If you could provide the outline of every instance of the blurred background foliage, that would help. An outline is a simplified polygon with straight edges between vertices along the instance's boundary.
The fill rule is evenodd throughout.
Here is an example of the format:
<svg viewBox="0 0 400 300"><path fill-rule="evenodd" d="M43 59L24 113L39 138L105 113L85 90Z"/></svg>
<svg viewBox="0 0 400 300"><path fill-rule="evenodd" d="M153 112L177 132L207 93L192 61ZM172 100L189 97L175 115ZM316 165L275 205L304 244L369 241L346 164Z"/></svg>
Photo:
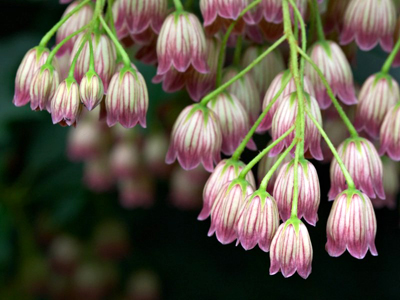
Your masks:
<svg viewBox="0 0 400 300"><path fill-rule="evenodd" d="M95 193L87 189L82 182L83 164L69 161L66 154L68 129L52 125L50 117L46 112L32 112L29 107L16 108L11 102L14 90L14 75L23 56L59 18L65 8L55 0L0 0L0 123L0 299L267 299L294 299L398 299L400 292L400 247L399 210L377 210L378 230L376 242L379 257L367 256L363 261L356 260L346 253L339 258L330 258L323 247L326 241L325 226L331 205L326 197L322 198L317 228L309 228L314 249L313 272L306 281L296 275L286 280L281 275L269 276L269 255L257 249L248 252L233 245L223 246L214 238L206 237L210 221L200 222L196 220L200 205L191 210L179 210L168 201L169 185L167 180L158 180L154 188L155 202L151 208L125 209L119 204L117 192ZM150 84L156 68L138 64L139 68L146 78L150 94L149 130L140 132L145 135L159 125L170 126L182 107L190 102L185 93L170 95L163 93L160 86ZM385 57L384 53L376 50L369 53L358 53L355 69L356 80L361 83L371 74L379 70ZM329 183L328 165L318 165L323 196L327 194ZM159 122L156 114L163 110L166 125ZM201 197L197 194L190 200L201 205ZM257 137L260 146L266 144L265 137Z"/></svg>

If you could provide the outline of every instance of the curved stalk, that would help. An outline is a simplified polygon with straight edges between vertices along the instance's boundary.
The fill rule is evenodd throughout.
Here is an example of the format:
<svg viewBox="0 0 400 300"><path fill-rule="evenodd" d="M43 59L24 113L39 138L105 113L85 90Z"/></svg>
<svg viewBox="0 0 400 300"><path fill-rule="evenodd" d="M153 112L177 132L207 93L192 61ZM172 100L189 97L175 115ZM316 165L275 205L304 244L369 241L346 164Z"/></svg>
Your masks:
<svg viewBox="0 0 400 300"><path fill-rule="evenodd" d="M388 73L395 58L400 49L400 38L399 38L395 45L395 46L387 59L384 64L381 70L382 73L386 74Z"/></svg>

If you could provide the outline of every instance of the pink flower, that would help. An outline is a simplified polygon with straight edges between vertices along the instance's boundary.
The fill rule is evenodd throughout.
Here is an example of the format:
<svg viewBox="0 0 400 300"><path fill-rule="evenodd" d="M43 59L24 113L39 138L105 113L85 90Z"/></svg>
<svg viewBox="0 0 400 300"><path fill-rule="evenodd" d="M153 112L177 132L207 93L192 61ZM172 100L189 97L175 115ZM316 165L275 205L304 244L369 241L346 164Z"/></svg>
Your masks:
<svg viewBox="0 0 400 300"><path fill-rule="evenodd" d="M177 119L172 130L171 143L166 158L166 162L171 165L177 157L180 164L183 168L188 170L196 167L202 162L206 170L211 172L213 169L213 162L218 163L220 159L220 154L222 142L222 134L218 118L213 111L199 104L197 105L190 105L183 110Z"/></svg>
<svg viewBox="0 0 400 300"><path fill-rule="evenodd" d="M321 70L327 80L335 95L339 96L339 99L347 105L351 105L357 103L353 82L353 76L350 65L345 55L339 46L335 42L329 41L324 41L315 43L308 52L311 58ZM317 101L322 109L328 108L331 104L331 100L321 79L314 68L308 63L306 63L305 72L309 77L315 89Z"/></svg>
<svg viewBox="0 0 400 300"><path fill-rule="evenodd" d="M229 182L237 178L245 166L243 162L230 159L228 160L224 160L220 161L207 181L204 187L203 194L203 207L198 217L198 220L204 220L210 215L210 211L220 190L221 190L225 183ZM255 188L255 181L252 172L248 172L246 176L246 180Z"/></svg>
<svg viewBox="0 0 400 300"><path fill-rule="evenodd" d="M253 248L258 244L263 251L268 252L273 238L279 225L279 216L276 203L273 197L266 192L258 190L247 197L240 211L236 228L237 236L237 244L241 244L245 250L249 250Z"/></svg>
<svg viewBox="0 0 400 300"><path fill-rule="evenodd" d="M15 80L15 91L13 100L13 104L18 107L21 106L26 105L31 99L29 91L30 90L31 82L36 72L46 61L48 57L49 53L48 49L36 47L29 50L25 55L18 69ZM38 108L35 104L33 109Z"/></svg>
<svg viewBox="0 0 400 300"><path fill-rule="evenodd" d="M359 104L357 107L354 125L358 131L365 130L371 137L378 138L381 126L385 116L392 106L394 106L400 98L400 92L398 83L389 75L379 73L370 76L362 86L359 97Z"/></svg>
<svg viewBox="0 0 400 300"><path fill-rule="evenodd" d="M238 220L240 209L244 203L247 196L251 195L255 191L252 185L244 179L238 178L224 184L217 196L211 210L211 225L207 236L212 236L215 231L218 241L224 244L228 244L236 240L237 236L235 229Z"/></svg>
<svg viewBox="0 0 400 300"><path fill-rule="evenodd" d="M158 64L157 75L161 75L165 74L173 67L179 72L185 72L192 65L198 72L203 73L209 72L209 68L207 62L207 48L204 32L198 19L194 14L183 12L182 13L176 12L169 15L166 19L161 29L157 44L157 53L159 65Z"/></svg>
<svg viewBox="0 0 400 300"><path fill-rule="evenodd" d="M341 44L348 44L354 39L362 50L367 51L373 49L379 41L382 48L387 52L391 51L393 44L393 34L395 29L396 19L396 9L392 0L382 0L378 1L374 0L351 0L347 8L344 19L343 30L340 37Z"/></svg>
<svg viewBox="0 0 400 300"><path fill-rule="evenodd" d="M272 121L275 114L278 108L284 99L292 93L296 91L296 87L293 77L286 86L281 94L273 105L272 105L267 114L259 126L256 132L263 132L270 129L272 125ZM271 83L265 95L262 105L262 110L265 110L270 103L282 87L283 83L291 76L290 71L291 70L287 70L278 74ZM311 96L315 97L314 89L310 81L306 75L304 78L304 91L311 95Z"/></svg>
<svg viewBox="0 0 400 300"><path fill-rule="evenodd" d="M53 124L61 123L62 124L66 124L69 126L74 125L78 121L82 108L80 100L79 90L79 86L76 81L72 78L67 78L59 85L51 101L51 112Z"/></svg>
<svg viewBox="0 0 400 300"><path fill-rule="evenodd" d="M140 174L140 176L131 178L127 178L120 181L118 185L119 193L119 201L122 207L127 209L131 209L139 207L148 208L152 206L154 202L154 196L155 190L154 183L151 177L146 174Z"/></svg>
<svg viewBox="0 0 400 300"><path fill-rule="evenodd" d="M254 80L250 73L246 73L245 75L236 81L227 88L227 91L231 94L237 97L249 117L250 124L254 124L258 117L260 113L261 104L259 96L259 93ZM237 69L233 68L229 68L225 73L222 81L227 82L234 77L239 73Z"/></svg>
<svg viewBox="0 0 400 300"><path fill-rule="evenodd" d="M282 0L263 0L262 2L262 6L265 20L268 22L275 23L280 23L283 21L282 6ZM304 17L307 7L307 1L305 0L296 0L295 2L298 8Z"/></svg>
<svg viewBox="0 0 400 300"><path fill-rule="evenodd" d="M306 160L302 159L299 163L298 168L298 186L299 190L298 199L298 207L297 218L303 218L311 225L315 226L318 219L317 213L320 202L320 186L317 172L313 164ZM288 220L291 215L294 187L294 159L292 161L283 165L280 170L274 188L273 195L276 200L281 218L284 221Z"/></svg>
<svg viewBox="0 0 400 300"><path fill-rule="evenodd" d="M327 238L326 249L329 254L334 257L340 256L347 249L352 256L359 259L364 258L369 248L372 255L378 255L375 245L376 223L375 213L370 200L367 195L355 190L353 191L347 190L337 196L334 202L328 219L327 228Z"/></svg>
<svg viewBox="0 0 400 300"><path fill-rule="evenodd" d="M107 123L109 127L114 126L118 121L124 128L132 128L139 122L142 127L146 128L146 115L148 107L148 95L146 83L142 75L132 67L124 67L112 77L106 97L105 101L105 105L107 113Z"/></svg>
<svg viewBox="0 0 400 300"><path fill-rule="evenodd" d="M31 81L29 91L31 103L31 109L36 110L42 110L47 109L50 113L51 109L51 101L56 91L57 87L59 83L59 77L58 73L52 65L48 64L44 64L43 66L37 69Z"/></svg>
<svg viewBox="0 0 400 300"><path fill-rule="evenodd" d="M296 271L302 278L306 279L311 273L311 266L313 255L313 251L311 242L307 228L300 220L296 219L294 220L290 219L280 225L272 241L270 252L270 259L271 263L270 268L270 274L274 275L280 270L285 278L292 276Z"/></svg>
<svg viewBox="0 0 400 300"><path fill-rule="evenodd" d="M81 28L90 22L93 16L93 10L91 5L87 4L81 8L78 12L73 15L58 29L56 36L56 43L58 44L68 36ZM57 56L62 56L66 52L71 52L75 42L77 40L77 36L75 36L72 38L63 45L57 53ZM78 1L75 1L69 5L63 14L62 18L74 9L79 3Z"/></svg>
<svg viewBox="0 0 400 300"><path fill-rule="evenodd" d="M142 173L140 165L140 153L138 148L134 140L125 138L118 142L112 149L110 155L110 165L112 174L117 178L130 178Z"/></svg>
<svg viewBox="0 0 400 300"><path fill-rule="evenodd" d="M85 107L90 111L96 107L100 103L103 98L104 94L103 84L101 79L97 73L93 71L89 71L82 79L80 85L80 94L81 100Z"/></svg>
<svg viewBox="0 0 400 300"><path fill-rule="evenodd" d="M400 133L399 135L400 129L400 105L396 103L396 105L389 109L384 118L380 132L380 137L381 145L379 150L379 154L382 155L386 152L389 157L394 160L399 161L400 159Z"/></svg>
<svg viewBox="0 0 400 300"><path fill-rule="evenodd" d="M384 200L385 196L382 183L383 178L382 165L380 158L373 144L369 141L363 138L348 138L338 148L338 153L343 161L344 164L352 177L357 188L364 192L369 197L374 198L377 196ZM347 188L347 186L345 178L336 159L333 159L330 167L331 185L329 193L329 199L333 199L340 193Z"/></svg>
<svg viewBox="0 0 400 300"><path fill-rule="evenodd" d="M272 126L272 139L275 140L277 139L294 125L297 115L298 104L297 103L297 93L292 93L284 98L281 103L274 116ZM321 136L318 130L310 118L306 115L305 122L305 132L304 151L310 150L311 155L318 160L322 160L323 158L320 144ZM307 94L305 94L306 99L305 103L314 117L320 124L322 123L321 114L318 104L314 97ZM272 149L270 153L271 156L275 156L281 152L285 146L288 147L292 142L295 136L295 132L293 131L281 142ZM291 152L294 153L295 146Z"/></svg>
<svg viewBox="0 0 400 300"><path fill-rule="evenodd" d="M257 88L260 93L260 97L263 97L274 78L282 71L284 70L284 62L281 54L277 49L267 56L258 64L250 71L256 84ZM243 56L242 63L242 67L246 67L268 48L268 46L250 46L245 52Z"/></svg>
<svg viewBox="0 0 400 300"><path fill-rule="evenodd" d="M94 158L85 162L84 171L83 181L88 188L93 191L99 193L107 191L111 189L114 183L112 174L110 171L108 156L103 155Z"/></svg>
<svg viewBox="0 0 400 300"><path fill-rule="evenodd" d="M221 149L224 154L229 155L233 154L236 149L240 144L250 129L250 125L247 114L243 107L237 98L234 96L226 92L219 94L216 98L209 102L208 106L215 113L219 120L222 134L222 145ZM252 140L246 145L250 150L255 150L256 146Z"/></svg>

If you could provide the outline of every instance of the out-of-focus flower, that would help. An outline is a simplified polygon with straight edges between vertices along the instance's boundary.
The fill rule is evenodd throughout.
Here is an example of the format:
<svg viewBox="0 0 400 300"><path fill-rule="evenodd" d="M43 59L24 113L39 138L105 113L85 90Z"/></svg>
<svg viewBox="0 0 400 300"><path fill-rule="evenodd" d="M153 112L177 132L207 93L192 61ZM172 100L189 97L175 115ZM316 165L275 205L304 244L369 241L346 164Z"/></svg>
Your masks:
<svg viewBox="0 0 400 300"><path fill-rule="evenodd" d="M116 144L112 149L110 155L110 165L112 173L115 177L120 178L130 178L142 172L140 165L140 159L141 161L139 150L134 140L128 139L123 139Z"/></svg>
<svg viewBox="0 0 400 300"><path fill-rule="evenodd" d="M220 154L222 142L222 134L220 124L218 118L213 111L201 105L190 105L183 110L175 122L172 133L170 146L166 157L166 161L169 165L177 158L181 166L187 170L196 168L201 162L207 171L213 171L213 162L218 163L220 159Z"/></svg>
<svg viewBox="0 0 400 300"><path fill-rule="evenodd" d="M156 273L150 270L139 270L130 277L127 282L127 300L158 300L162 299L161 292L160 281Z"/></svg>
<svg viewBox="0 0 400 300"><path fill-rule="evenodd" d="M342 44L348 44L354 39L362 50L367 51L373 49L379 41L382 48L386 51L391 51L393 44L393 35L396 23L396 9L392 0L382 0L378 1L374 0L351 0L347 7L344 19L343 29L341 33L340 40Z"/></svg>
<svg viewBox="0 0 400 300"><path fill-rule="evenodd" d="M127 209L131 209L139 207L148 208L152 206L154 202L154 194L155 190L154 183L152 179L149 175L145 173L135 177L129 178L124 179L119 181L118 186L119 191L120 195L119 196L120 202L123 207Z"/></svg>
<svg viewBox="0 0 400 300"><path fill-rule="evenodd" d="M143 149L143 154L145 161L147 167L152 174L159 177L164 177L168 175L171 168L165 164L165 157L168 150L168 138L164 133L158 132L159 133L151 134L145 138Z"/></svg>
<svg viewBox="0 0 400 300"><path fill-rule="evenodd" d="M280 0L263 0L262 3L263 13L264 17L267 22L276 23L281 23L283 20L282 5L282 1ZM307 1L305 0L296 0L295 2L297 7L303 16L304 16L307 8Z"/></svg>
<svg viewBox="0 0 400 300"><path fill-rule="evenodd" d="M383 180L382 163L378 154L373 144L365 138L348 138L338 148L338 153L354 181L356 187L366 194L369 197L374 198L377 196L382 199L385 199L385 195L382 182ZM331 181L331 187L329 193L329 199L334 199L336 196L347 188L346 180L336 159L333 159L331 165L330 171Z"/></svg>
<svg viewBox="0 0 400 300"><path fill-rule="evenodd" d="M298 195L297 218L303 218L310 224L315 226L318 219L317 213L320 201L320 186L317 172L313 164L306 160L302 159L298 165ZM294 160L282 166L276 180L273 195L276 200L282 220L285 221L289 219L291 215L294 187L294 175L295 169L294 164Z"/></svg>
<svg viewBox="0 0 400 300"><path fill-rule="evenodd" d="M49 252L49 256L50 264L52 268L56 273L65 275L69 275L73 274L77 267L79 262L80 258L81 251L79 243L75 238L66 235L62 235L54 239L50 247Z"/></svg>
<svg viewBox="0 0 400 300"><path fill-rule="evenodd" d="M378 138L381 126L386 114L390 109L393 106L400 100L400 91L398 83L390 75L379 73L370 76L362 86L359 96L359 104L357 107L354 125L355 125L356 129L360 131L364 129L368 134L374 138ZM393 128L390 128L391 133Z"/></svg>
<svg viewBox="0 0 400 300"><path fill-rule="evenodd" d="M396 105L389 109L384 118L382 124L380 131L380 145L379 154L382 155L386 153L392 159L398 161L400 160L400 103L396 104Z"/></svg>
<svg viewBox="0 0 400 300"><path fill-rule="evenodd" d="M272 129L272 135L273 141L277 139L294 125L297 115L298 106L297 93L292 93L283 99L273 118ZM318 160L322 160L323 158L320 144L321 136L315 125L307 115L305 118L305 132L304 151L310 150L311 155ZM305 102L314 118L321 124L322 123L321 114L318 104L314 97L307 94L305 94ZM293 130L283 141L279 143L271 150L270 155L274 156L280 153L286 145L287 148L292 142L295 136L295 132ZM295 146L291 152L294 153Z"/></svg>
<svg viewBox="0 0 400 300"><path fill-rule="evenodd" d="M313 251L311 242L307 228L299 219L294 220L290 219L280 225L272 241L270 252L270 258L271 262L270 269L270 274L274 275L280 270L285 278L292 276L296 271L302 278L306 279L311 273L311 266L313 255Z"/></svg>
<svg viewBox="0 0 400 300"><path fill-rule="evenodd" d="M372 255L376 256L378 254L375 246L376 222L375 213L371 202L368 196L356 190L347 190L337 196L334 202L328 219L327 228L327 240L326 249L330 255L336 257L341 255L347 249L352 256L359 259L364 258L369 248Z"/></svg>
<svg viewBox="0 0 400 300"><path fill-rule="evenodd" d="M107 156L104 154L92 159L85 162L83 180L86 186L93 191L99 193L104 192L110 190L114 183Z"/></svg>
<svg viewBox="0 0 400 300"><path fill-rule="evenodd" d="M340 47L335 42L329 41L320 41L313 45L309 51L308 51L311 58L321 70L328 82L334 94L338 96L341 101L348 105L351 105L357 103L353 82L353 76L350 65L345 55ZM331 100L327 93L326 88L323 83L316 70L308 63L306 63L305 72L309 77L315 90L317 100L321 108L325 109L331 105Z"/></svg>
<svg viewBox="0 0 400 300"><path fill-rule="evenodd" d="M390 159L386 157L382 157L383 173L385 176L385 180L383 181L383 185L385 193L386 199L383 200L378 198L370 199L372 203L375 208L379 208L386 207L390 209L396 209L397 196L399 191L399 183L400 181L398 165L393 163Z"/></svg>

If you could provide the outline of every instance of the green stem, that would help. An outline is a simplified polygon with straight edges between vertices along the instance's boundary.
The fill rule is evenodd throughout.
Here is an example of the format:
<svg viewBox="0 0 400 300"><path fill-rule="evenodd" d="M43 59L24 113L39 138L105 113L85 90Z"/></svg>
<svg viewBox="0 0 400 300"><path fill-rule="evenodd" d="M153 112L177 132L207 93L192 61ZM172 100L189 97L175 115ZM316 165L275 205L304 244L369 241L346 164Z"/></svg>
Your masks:
<svg viewBox="0 0 400 300"><path fill-rule="evenodd" d="M235 49L234 55L234 59L233 61L234 65L238 66L240 63L243 40L242 36L238 36Z"/></svg>
<svg viewBox="0 0 400 300"><path fill-rule="evenodd" d="M325 36L321 19L319 12L319 8L317 0L312 0L312 2L311 4L313 8L314 17L315 19L315 24L317 29L317 33L319 41L325 41Z"/></svg>
<svg viewBox="0 0 400 300"><path fill-rule="evenodd" d="M75 55L71 64L68 75L69 78L74 78L74 72L77 61L84 47L84 46L88 39L88 34L90 34L89 32L82 38L81 43L81 45L80 45L78 50Z"/></svg>
<svg viewBox="0 0 400 300"><path fill-rule="evenodd" d="M222 81L222 70L224 62L224 57L228 40L231 33L238 22L246 13L260 3L261 3L262 0L256 0L253 2L244 9L243 10L235 21L231 23L226 32L223 38L218 58L218 62L216 80L216 86L217 88L221 85Z"/></svg>
<svg viewBox="0 0 400 300"><path fill-rule="evenodd" d="M237 80L241 78L247 73L255 66L262 61L265 57L279 46L282 42L286 40L286 36L283 36L258 57L250 64L244 69L240 72L234 77L225 83L220 86L212 92L203 98L200 104L206 106L209 101L210 101L222 92L233 83Z"/></svg>
<svg viewBox="0 0 400 300"><path fill-rule="evenodd" d="M289 147L280 155L278 159L270 169L263 179L260 185L260 190L266 190L268 185L268 183L274 173L281 164L285 158L290 152L297 142L296 139L294 139Z"/></svg>
<svg viewBox="0 0 400 300"><path fill-rule="evenodd" d="M387 59L384 64L381 71L382 73L386 74L388 73L395 58L400 49L400 38L399 38L395 45L395 46Z"/></svg>
<svg viewBox="0 0 400 300"><path fill-rule="evenodd" d="M107 0L107 12L108 18L110 25L112 31L115 36L118 36L117 33L115 26L114 19L112 11L113 0Z"/></svg>
<svg viewBox="0 0 400 300"><path fill-rule="evenodd" d="M300 157L304 157L304 149L305 113L304 108L305 98L303 92L303 88L299 72L297 47L297 42L293 33L289 8L289 0L283 0L284 31L287 37L290 49L290 64L291 70L296 87L297 93L298 114L296 118L296 138L299 142L299 144L296 148L295 154L294 171L294 186L292 208L291 215L297 217L298 196L299 192L298 181L298 166Z"/></svg>
<svg viewBox="0 0 400 300"><path fill-rule="evenodd" d="M337 151L335 147L322 127L314 117L311 112L307 109L306 112L309 117L315 125L319 131L326 142L332 153L339 165L346 180L349 189L354 189L355 185L353 180L350 174L344 164Z"/></svg>
<svg viewBox="0 0 400 300"><path fill-rule="evenodd" d="M335 97L333 92L329 84L321 70L319 68L307 54L302 49L298 48L299 53L303 56L308 63L315 69L319 76L323 84L327 90L327 93L331 100L338 113L342 119L348 129L349 132L351 136L355 138L359 136L356 130L344 111Z"/></svg>
<svg viewBox="0 0 400 300"><path fill-rule="evenodd" d="M284 80L281 85L281 87L271 101L267 106L262 113L258 118L241 143L235 151L231 158L234 160L239 160L239 159L245 148L248 143L263 120L271 108L275 103L279 97L280 97L287 85L291 79L291 76L287 76Z"/></svg>
<svg viewBox="0 0 400 300"><path fill-rule="evenodd" d="M180 12L184 10L183 6L180 0L173 0L175 8L177 12Z"/></svg>
<svg viewBox="0 0 400 300"><path fill-rule="evenodd" d="M92 0L85 0L80 3L64 17L54 25L52 29L46 33L46 34L41 40L39 46L46 47L47 44L52 37L63 24L73 15L77 12L84 6L90 2Z"/></svg>
<svg viewBox="0 0 400 300"><path fill-rule="evenodd" d="M123 64L124 62L125 67L129 67L131 66L131 62L129 57L127 53L124 49L120 42L119 42L117 38L113 33L105 21L102 16L99 16L100 21L105 30L116 47L117 51L118 51L122 58Z"/></svg>
<svg viewBox="0 0 400 300"><path fill-rule="evenodd" d="M50 53L47 59L46 63L50 63L51 64L54 57L60 48L67 42L72 38L77 35L89 28L91 25L91 23L88 24L82 27L81 28L70 35L68 36L54 47L54 48Z"/></svg>
<svg viewBox="0 0 400 300"><path fill-rule="evenodd" d="M274 147L282 141L291 133L292 133L295 128L293 125L292 127L283 134L269 145L252 160L247 165L241 172L238 177L244 179L247 174L263 157Z"/></svg>
<svg viewBox="0 0 400 300"><path fill-rule="evenodd" d="M91 71L95 71L94 57L93 42L91 36L88 40L89 44L90 55L89 70Z"/></svg>

